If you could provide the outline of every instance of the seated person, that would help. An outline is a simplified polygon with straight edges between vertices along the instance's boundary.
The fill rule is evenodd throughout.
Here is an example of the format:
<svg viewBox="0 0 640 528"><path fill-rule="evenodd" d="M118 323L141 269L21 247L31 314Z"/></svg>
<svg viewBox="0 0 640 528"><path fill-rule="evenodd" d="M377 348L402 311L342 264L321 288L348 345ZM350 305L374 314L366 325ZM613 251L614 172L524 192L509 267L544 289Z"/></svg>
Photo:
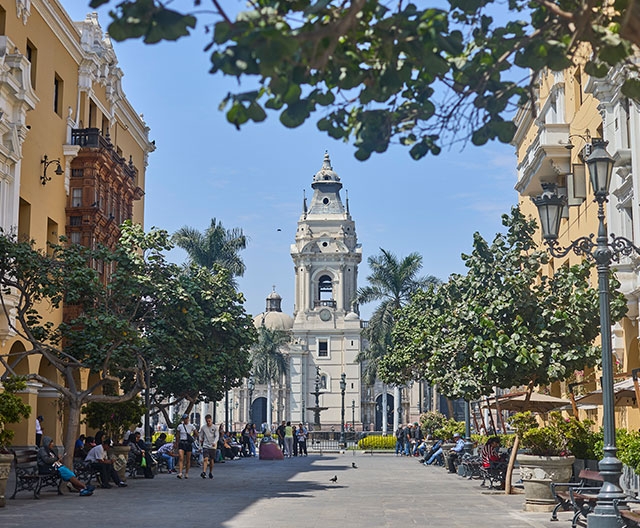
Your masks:
<svg viewBox="0 0 640 528"><path fill-rule="evenodd" d="M430 451L425 455L425 460L423 463L426 465L431 465L435 462L443 466L443 460L444 460L442 447L443 443L441 439L436 441L436 443L432 447Z"/></svg>
<svg viewBox="0 0 640 528"><path fill-rule="evenodd" d="M83 457L83 451L85 443L85 435L81 434L76 441L74 447L74 458L84 458L86 454L85 453Z"/></svg>
<svg viewBox="0 0 640 528"><path fill-rule="evenodd" d="M222 453L223 458L233 460L238 456L239 450L238 448L233 446L231 437L227 431L225 431L219 440L218 446Z"/></svg>
<svg viewBox="0 0 640 528"><path fill-rule="evenodd" d="M462 456L464 449L465 443L460 434L456 432L453 436L453 440L457 443L449 452L448 465L448 473L456 473L455 462Z"/></svg>
<svg viewBox="0 0 640 528"><path fill-rule="evenodd" d="M163 431L156 439L153 444L153 449L158 450L167 442L166 439L167 435Z"/></svg>
<svg viewBox="0 0 640 528"><path fill-rule="evenodd" d="M129 444L130 448L129 455L129 462L141 467L143 469L144 477L150 479L154 478L152 467L154 461L151 456L144 441L141 438L141 433L137 431L130 437ZM142 467L141 463L144 456L145 461L145 465Z"/></svg>
<svg viewBox="0 0 640 528"><path fill-rule="evenodd" d="M496 436L488 439L481 451L482 466L487 469L496 471L497 472L505 470L507 465L504 455L500 455L499 451L500 445L500 438ZM501 485L504 486L505 472L500 475L502 477L502 481Z"/></svg>
<svg viewBox="0 0 640 528"><path fill-rule="evenodd" d="M175 473L175 458L179 455L173 452L173 447L174 447L172 443L165 443L157 450L156 455L166 461L167 467L169 473Z"/></svg>
<svg viewBox="0 0 640 528"><path fill-rule="evenodd" d="M46 475L51 474L57 471L64 482L69 482L75 489L79 491L82 496L92 495L94 487L85 485L84 483L77 479L76 475L68 468L61 463L61 459L54 450L54 442L49 436L43 436L42 441L42 446L38 449L37 458L38 471L40 475Z"/></svg>
<svg viewBox="0 0 640 528"><path fill-rule="evenodd" d="M109 459L107 451L111 443L111 439L108 437L103 437L102 444L98 444L90 450L85 459L85 462L89 463L93 469L100 471L101 488L110 488L109 479L111 478L118 487L125 487L128 485L121 481L117 472L113 467L113 460Z"/></svg>

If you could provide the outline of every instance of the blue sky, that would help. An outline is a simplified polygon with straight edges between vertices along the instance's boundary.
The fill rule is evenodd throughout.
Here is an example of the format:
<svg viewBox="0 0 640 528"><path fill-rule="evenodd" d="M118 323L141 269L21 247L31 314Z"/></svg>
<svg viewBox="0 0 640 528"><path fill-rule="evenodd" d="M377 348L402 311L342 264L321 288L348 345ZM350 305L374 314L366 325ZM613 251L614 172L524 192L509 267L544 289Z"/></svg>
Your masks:
<svg viewBox="0 0 640 528"><path fill-rule="evenodd" d="M150 155L146 184L146 227L156 226L172 232L186 225L204 230L214 216L228 228L241 227L249 238L249 246L242 254L248 269L238 283L246 297L246 309L254 315L262 311L273 284L283 298L283 311L293 312L294 272L289 252L302 208L303 189L311 196L312 176L321 168L324 152L328 149L334 169L340 176L348 195L364 257L359 272L359 285L364 287L369 271L365 260L383 248L402 256L418 251L424 258L424 272L445 280L452 273L465 273L460 254L470 251L475 230L490 240L501 228L501 217L516 201L516 161L513 147L493 142L480 148L469 145L462 151L459 146L416 162L409 157L407 149L396 146L361 163L353 157L354 148L317 131L314 120L295 130L285 129L273 114L264 123L245 126L238 132L217 108L226 93L238 87L236 80L210 75L208 55L202 51L206 39L198 26L193 36L179 41L150 46L134 41L113 44L124 75L123 88L130 101L151 128L150 138L156 141L157 150ZM61 0L73 20L82 20L89 11L87 0ZM105 31L109 22L106 9L99 9L99 19ZM182 251L174 250L170 258L180 263L184 258ZM362 317L367 318L372 306L362 307Z"/></svg>

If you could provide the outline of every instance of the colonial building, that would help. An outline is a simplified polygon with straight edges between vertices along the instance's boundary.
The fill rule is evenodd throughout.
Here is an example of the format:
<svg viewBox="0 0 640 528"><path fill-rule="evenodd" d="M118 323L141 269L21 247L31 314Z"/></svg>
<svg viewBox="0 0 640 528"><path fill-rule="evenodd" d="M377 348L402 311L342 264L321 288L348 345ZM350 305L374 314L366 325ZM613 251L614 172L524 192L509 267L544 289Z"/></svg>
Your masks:
<svg viewBox="0 0 640 528"><path fill-rule="evenodd" d="M565 248L577 238L597 232L597 208L586 172L585 161L591 153L592 138L602 138L608 142L607 150L616 160L606 212L608 232L629 238L636 246L640 245L640 229L638 180L640 145L640 115L638 105L621 94L623 71L618 69L602 80L591 78L578 65L561 72L548 72L541 77L536 100L518 112L516 119L518 129L513 141L518 159L518 180L516 188L520 195L520 206L525 213L537 219L537 211L529 198L542 194L542 183L555 183L559 194L568 197L561 224L558 242ZM628 377L633 369L640 366L638 342L639 257L623 257L614 267L628 301L629 314L613 327L613 349L616 371L622 378ZM596 372L585 370L574 374L570 380L578 393L598 389ZM636 429L640 426L640 413L634 408L616 408L618 426ZM582 258L571 253L562 258L550 260L548 273L565 265L575 264ZM600 422L599 410L589 410L588 417ZM569 390L568 383L563 387L555 387L556 392ZM594 272L593 286L598 287Z"/></svg>
<svg viewBox="0 0 640 528"><path fill-rule="evenodd" d="M70 242L93 246L99 243L112 246L118 237L120 223L126 219L143 223L145 175L148 154L156 148L148 139L149 128L127 99L121 87L122 72L108 36L102 30L94 13L81 22L72 21L58 0L0 0L0 227L5 232L13 232L24 240L34 240L37 247L45 249L48 242L57 242L63 234ZM16 426L15 445L34 444L36 415L44 415L45 432L60 444L63 414L56 391L31 382L23 398L32 406L32 420ZM0 316L0 355L20 360L14 369L20 374L37 373L56 379L56 370L42 362L39 355L28 355L20 359L20 354L29 348L28 343L14 334L5 318ZM61 311L48 311L46 317L56 325L63 319ZM84 373L80 382L85 386L90 375Z"/></svg>

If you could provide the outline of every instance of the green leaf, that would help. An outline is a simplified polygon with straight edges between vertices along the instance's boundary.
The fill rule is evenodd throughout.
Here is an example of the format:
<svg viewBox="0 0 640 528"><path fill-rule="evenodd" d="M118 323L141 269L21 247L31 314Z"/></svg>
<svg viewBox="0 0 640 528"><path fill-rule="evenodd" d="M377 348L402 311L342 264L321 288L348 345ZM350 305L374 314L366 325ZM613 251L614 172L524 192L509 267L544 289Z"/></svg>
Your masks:
<svg viewBox="0 0 640 528"><path fill-rule="evenodd" d="M640 80L635 78L627 79L623 84L621 90L624 95L636 101L636 102L640 102Z"/></svg>

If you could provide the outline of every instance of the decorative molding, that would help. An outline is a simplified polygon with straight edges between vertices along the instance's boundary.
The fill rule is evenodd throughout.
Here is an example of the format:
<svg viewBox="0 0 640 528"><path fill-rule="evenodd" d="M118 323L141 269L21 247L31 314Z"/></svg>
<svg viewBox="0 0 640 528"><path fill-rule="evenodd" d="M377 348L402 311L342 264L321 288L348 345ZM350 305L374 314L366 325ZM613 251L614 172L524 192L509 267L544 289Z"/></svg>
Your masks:
<svg viewBox="0 0 640 528"><path fill-rule="evenodd" d="M30 15L31 5L31 0L16 0L16 13L18 18L22 20L23 25L27 24Z"/></svg>

